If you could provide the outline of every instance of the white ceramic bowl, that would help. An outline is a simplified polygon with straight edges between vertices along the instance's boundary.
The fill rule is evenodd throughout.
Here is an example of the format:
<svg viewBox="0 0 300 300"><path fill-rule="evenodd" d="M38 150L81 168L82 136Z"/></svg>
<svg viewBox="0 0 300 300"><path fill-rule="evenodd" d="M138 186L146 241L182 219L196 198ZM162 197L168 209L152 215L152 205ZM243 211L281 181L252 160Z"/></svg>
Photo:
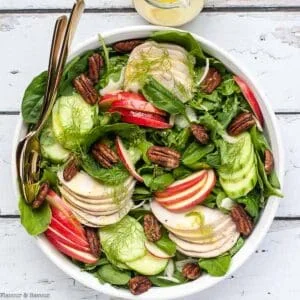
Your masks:
<svg viewBox="0 0 300 300"><path fill-rule="evenodd" d="M207 275L203 276L196 280L185 284L172 287L162 288L156 287L137 297L140 299L168 299L181 298L188 295L199 292L218 283L237 270L256 249L266 234L272 222L279 204L279 199L275 197L270 197L258 223L242 249L234 256L229 272L223 277L212 277ZM281 183L283 183L284 166L282 145L274 114L268 100L255 80L241 64L225 51L213 43L197 35L193 36L199 41L206 52L222 61L231 71L245 79L258 99L265 121L265 130L269 138L272 148L274 157L276 162L275 167ZM43 235L36 238L37 243L46 255L62 270L70 276L87 286L95 290L111 296L119 297L128 299L137 298L128 291L124 289L118 289L108 284L101 284L98 280L88 273L82 271L67 258L59 252L49 243ZM102 34L105 42L109 44L117 41L136 38L146 38L154 31L166 29L171 29L162 27L150 26L138 26L119 29ZM16 179L17 175L15 164L15 152L17 143L24 135L26 131L26 125L20 118L19 124L16 129L13 152L12 171L16 195L19 196L19 191ZM94 36L77 47L72 53L71 58L89 49L93 49L99 47L98 37Z"/></svg>

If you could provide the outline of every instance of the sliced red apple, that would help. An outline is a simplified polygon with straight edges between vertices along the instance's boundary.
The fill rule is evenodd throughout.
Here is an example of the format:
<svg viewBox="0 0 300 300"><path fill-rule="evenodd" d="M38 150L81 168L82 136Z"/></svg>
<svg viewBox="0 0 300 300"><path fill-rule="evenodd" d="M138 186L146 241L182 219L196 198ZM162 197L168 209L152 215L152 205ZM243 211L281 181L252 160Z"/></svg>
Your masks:
<svg viewBox="0 0 300 300"><path fill-rule="evenodd" d="M205 184L207 180L207 171L205 175L206 176L203 176L201 180L192 186L183 191L180 192L172 195L168 197L161 198L157 197L154 199L157 201L162 205L166 206L180 202L191 198L201 190Z"/></svg>
<svg viewBox="0 0 300 300"><path fill-rule="evenodd" d="M132 111L119 111L121 115L121 120L124 122L134 124L141 126L159 129L164 129L171 128L172 126L164 120L161 116L149 113L138 112Z"/></svg>
<svg viewBox="0 0 300 300"><path fill-rule="evenodd" d="M134 165L131 160L127 151L120 137L117 136L116 141L116 147L119 157L124 165L128 171L137 181L142 182L144 181L142 177L136 172Z"/></svg>
<svg viewBox="0 0 300 300"><path fill-rule="evenodd" d="M87 241L85 236L78 235L77 232L74 231L68 227L67 227L62 223L54 217L52 216L51 222L50 225L53 229L60 233L67 239L81 246L82 247L88 247L89 245Z"/></svg>
<svg viewBox="0 0 300 300"><path fill-rule="evenodd" d="M149 102L131 99L128 99L124 100L118 100L113 102L111 106L113 108L118 108L130 110L143 112L148 113L159 114L157 115L165 116L167 115L166 112L162 111L163 110L158 109L153 105Z"/></svg>
<svg viewBox="0 0 300 300"><path fill-rule="evenodd" d="M57 239L50 235L49 235L46 230L45 235L46 235L48 239L56 249L68 256L77 260L84 263L91 264L95 264L98 260L98 258L97 258L90 253L78 250L63 243Z"/></svg>
<svg viewBox="0 0 300 300"><path fill-rule="evenodd" d="M205 176L207 176L207 171L205 170L201 170L201 171L194 173L191 175L183 179L177 181L173 183L164 190L164 191L155 193L155 196L159 198L168 197L174 194L176 194L187 189L197 183Z"/></svg>
<svg viewBox="0 0 300 300"><path fill-rule="evenodd" d="M205 184L198 193L197 193L192 197L186 200L178 202L174 204L169 205L165 205L165 207L169 210L173 212L183 212L191 209L197 205L198 204L202 203L207 197L210 193L214 187L216 182L216 178L215 174L213 170L209 170L208 172L208 176Z"/></svg>
<svg viewBox="0 0 300 300"><path fill-rule="evenodd" d="M107 94L102 97L101 98L99 102L99 107L102 109L108 109L112 104L115 101L132 100L143 101L145 102L146 100L144 96L140 94L136 93L120 91L112 93L108 94Z"/></svg>
<svg viewBox="0 0 300 300"><path fill-rule="evenodd" d="M145 244L146 249L154 256L160 258L168 258L173 257L158 247L156 244L149 241L146 241Z"/></svg>
<svg viewBox="0 0 300 300"><path fill-rule="evenodd" d="M250 88L245 81L241 78L237 76L233 76L234 79L237 84L240 88L245 98L249 104L252 109L254 114L259 122L261 127L263 126L264 122L263 116L259 105L257 100L254 94Z"/></svg>
<svg viewBox="0 0 300 300"><path fill-rule="evenodd" d="M82 245L80 241L79 243L70 239L60 231L55 229L54 226L50 225L47 230L46 233L47 237L49 237L49 236L75 249L86 252L90 252L90 250L89 245L83 246Z"/></svg>
<svg viewBox="0 0 300 300"><path fill-rule="evenodd" d="M84 238L85 238L85 232L83 228L80 223L73 214L69 207L64 201L63 199L56 194L53 190L49 190L49 191L46 198L47 200L50 204L52 212L52 216L58 220L65 226L71 230L75 232L80 236Z"/></svg>

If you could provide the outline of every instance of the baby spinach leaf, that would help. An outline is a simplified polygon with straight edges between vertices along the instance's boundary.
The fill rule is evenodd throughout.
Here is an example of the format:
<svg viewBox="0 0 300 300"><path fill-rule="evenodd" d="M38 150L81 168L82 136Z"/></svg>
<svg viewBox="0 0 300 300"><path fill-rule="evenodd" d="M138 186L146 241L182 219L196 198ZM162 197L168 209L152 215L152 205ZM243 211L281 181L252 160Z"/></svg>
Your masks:
<svg viewBox="0 0 300 300"><path fill-rule="evenodd" d="M221 256L213 258L205 259L200 259L199 262L199 266L203 269L209 274L216 277L223 276L226 274L230 266L231 260L231 256L229 255L224 255L226 256Z"/></svg>
<svg viewBox="0 0 300 300"><path fill-rule="evenodd" d="M199 42L195 40L195 39L190 33L186 32L171 30L167 30L163 31L158 31L153 33L150 37L152 39L158 42L168 42L173 43L179 45L183 47L192 55L196 58L198 62L203 63L204 63L205 59L205 56L202 50Z"/></svg>
<svg viewBox="0 0 300 300"><path fill-rule="evenodd" d="M34 124L37 122L41 112L41 108L46 87L47 81L47 72L45 71L35 77L26 89L23 97L21 109L23 119L26 123L30 123Z"/></svg>
<svg viewBox="0 0 300 300"><path fill-rule="evenodd" d="M155 243L158 247L167 253L171 256L174 256L176 252L176 245L168 236L168 234L166 230L164 230L162 237L157 241Z"/></svg>
<svg viewBox="0 0 300 300"><path fill-rule="evenodd" d="M173 171L173 175L176 180L185 178L186 177L192 174L192 172L190 170L183 166L179 166L179 167L174 169Z"/></svg>
<svg viewBox="0 0 300 300"><path fill-rule="evenodd" d="M249 213L248 214L254 218L257 218L259 213L260 199L260 194L254 191L249 192L246 196L235 199L235 201L245 206L245 210Z"/></svg>
<svg viewBox="0 0 300 300"><path fill-rule="evenodd" d="M122 183L127 179L129 175L126 169L122 164L118 164L109 169L104 168L99 165L89 154L83 153L82 152L81 159L81 165L84 170L90 175L96 179L97 179L103 183L109 185L118 185Z"/></svg>
<svg viewBox="0 0 300 300"><path fill-rule="evenodd" d="M142 93L147 99L150 102L155 106L171 114L176 114L180 113L185 115L185 106L181 100L179 99L173 94L163 86L155 79L151 76L149 76L148 79L142 89Z"/></svg>
<svg viewBox="0 0 300 300"><path fill-rule="evenodd" d="M151 189L151 191L161 191L163 190L174 182L174 177L169 173L166 173L156 176L152 174L148 174L142 175L145 185Z"/></svg>
<svg viewBox="0 0 300 300"><path fill-rule="evenodd" d="M97 275L105 282L115 285L126 285L130 279L131 277L131 275L129 271L120 270L114 267L110 264L106 264L102 266L101 266L97 272Z"/></svg>
<svg viewBox="0 0 300 300"><path fill-rule="evenodd" d="M189 146L185 151L182 156L182 163L188 167L192 165L198 161L209 153L213 151L215 147L213 144L203 145L198 144L200 143L194 142L189 145Z"/></svg>
<svg viewBox="0 0 300 300"><path fill-rule="evenodd" d="M51 220L51 210L49 205L46 201L40 208L36 209L34 209L29 205L27 204L23 198L24 197L20 197L19 202L19 209L20 213L21 223L29 234L35 236L40 234L47 230Z"/></svg>

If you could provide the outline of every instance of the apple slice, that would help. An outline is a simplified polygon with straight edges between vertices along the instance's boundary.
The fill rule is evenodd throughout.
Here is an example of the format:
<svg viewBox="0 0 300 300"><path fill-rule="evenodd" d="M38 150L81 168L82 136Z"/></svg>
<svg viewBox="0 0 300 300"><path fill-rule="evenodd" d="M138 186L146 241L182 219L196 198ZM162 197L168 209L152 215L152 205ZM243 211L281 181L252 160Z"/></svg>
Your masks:
<svg viewBox="0 0 300 300"><path fill-rule="evenodd" d="M180 202L191 198L201 190L205 184L207 179L207 171L205 175L199 182L198 182L191 187L190 187L183 191L176 194L174 194L168 197L160 198L156 197L155 200L159 202L162 205L166 206Z"/></svg>
<svg viewBox="0 0 300 300"><path fill-rule="evenodd" d="M154 256L160 258L168 258L172 257L167 253L159 248L156 244L149 241L145 241L145 248Z"/></svg>
<svg viewBox="0 0 300 300"><path fill-rule="evenodd" d="M65 235L64 236L64 232L59 231L55 229L53 225L50 225L47 230L46 232L46 236L57 240L75 249L86 252L90 252L90 249L88 244L85 246L82 245L81 242L79 243L70 239Z"/></svg>
<svg viewBox="0 0 300 300"><path fill-rule="evenodd" d="M66 255L79 261L84 263L91 264L95 264L98 260L98 258L97 258L90 253L78 250L63 243L57 239L52 236L47 234L47 230L45 233L48 239L55 248Z"/></svg>
<svg viewBox="0 0 300 300"><path fill-rule="evenodd" d="M143 112L147 113L151 113L163 116L167 116L166 112L163 111L157 108L149 102L131 99L127 99L125 100L118 100L113 102L111 106L113 108L118 108L130 110Z"/></svg>
<svg viewBox="0 0 300 300"><path fill-rule="evenodd" d="M120 159L128 171L137 181L142 182L144 181L142 177L136 172L134 165L131 160L127 151L120 137L118 135L116 138L116 148Z"/></svg>
<svg viewBox="0 0 300 300"><path fill-rule="evenodd" d="M139 101L143 101L145 102L146 100L143 95L136 93L120 91L118 91L113 93L107 94L100 98L99 105L100 108L105 110L109 108L112 104L114 101L133 100Z"/></svg>
<svg viewBox="0 0 300 300"><path fill-rule="evenodd" d="M121 120L124 122L134 124L141 126L160 129L167 129L172 127L170 124L165 121L165 119L160 116L155 114L139 112L122 110L118 110L118 111L121 115Z"/></svg>
<svg viewBox="0 0 300 300"><path fill-rule="evenodd" d="M73 214L68 205L64 202L62 198L57 195L53 190L49 190L46 198L47 200L50 204L52 212L52 216L54 217L71 230L75 232L80 236L84 237L85 239L85 233L83 228L80 223Z"/></svg>
<svg viewBox="0 0 300 300"><path fill-rule="evenodd" d="M87 241L85 236L83 237L80 235L79 235L71 229L67 227L62 223L54 217L52 216L51 222L50 225L53 229L61 234L67 239L81 246L82 247L88 247L89 245Z"/></svg>
<svg viewBox="0 0 300 300"><path fill-rule="evenodd" d="M178 202L174 204L169 205L165 205L166 208L171 211L176 212L183 212L191 209L197 205L198 204L202 203L207 197L210 193L214 187L216 182L216 178L215 174L213 170L209 170L208 172L208 176L206 182L199 192L197 193L192 197L186 200Z"/></svg>
<svg viewBox="0 0 300 300"><path fill-rule="evenodd" d="M260 127L262 127L264 123L264 121L262 113L260 107L256 98L254 94L250 88L245 81L241 78L237 76L233 76L234 79L237 84L240 88L245 98L249 104L253 111L253 112L255 115L260 124Z"/></svg>
<svg viewBox="0 0 300 300"><path fill-rule="evenodd" d="M168 197L172 195L180 192L183 191L197 183L205 176L207 176L207 172L206 170L202 170L200 171L195 173L183 179L177 181L173 183L164 190L165 191L160 192L156 192L155 195L156 197L161 198Z"/></svg>

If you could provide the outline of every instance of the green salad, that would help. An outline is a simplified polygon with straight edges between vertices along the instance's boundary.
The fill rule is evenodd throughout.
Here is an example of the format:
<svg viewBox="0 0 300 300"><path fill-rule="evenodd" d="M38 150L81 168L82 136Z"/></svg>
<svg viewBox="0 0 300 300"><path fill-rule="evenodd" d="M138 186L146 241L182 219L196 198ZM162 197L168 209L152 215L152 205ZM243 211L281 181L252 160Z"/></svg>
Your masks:
<svg viewBox="0 0 300 300"><path fill-rule="evenodd" d="M99 47L73 58L65 67L56 101L49 119L39 138L41 146L40 177L35 186L35 201L28 203L21 197L19 204L22 224L30 235L44 234L51 244L81 268L97 277L101 282L128 289L135 295L145 292L152 286L164 287L182 284L208 274L213 277L227 274L233 256L241 249L254 228L270 196L282 197L271 148L263 131L264 121L259 105L247 83L241 78L233 74L217 59L202 51L201 46L189 33L173 31L156 31L147 39L122 41L107 46L99 36ZM22 117L29 127L36 123L40 113L47 80L47 72L43 72L32 80L25 92L22 104Z"/></svg>

